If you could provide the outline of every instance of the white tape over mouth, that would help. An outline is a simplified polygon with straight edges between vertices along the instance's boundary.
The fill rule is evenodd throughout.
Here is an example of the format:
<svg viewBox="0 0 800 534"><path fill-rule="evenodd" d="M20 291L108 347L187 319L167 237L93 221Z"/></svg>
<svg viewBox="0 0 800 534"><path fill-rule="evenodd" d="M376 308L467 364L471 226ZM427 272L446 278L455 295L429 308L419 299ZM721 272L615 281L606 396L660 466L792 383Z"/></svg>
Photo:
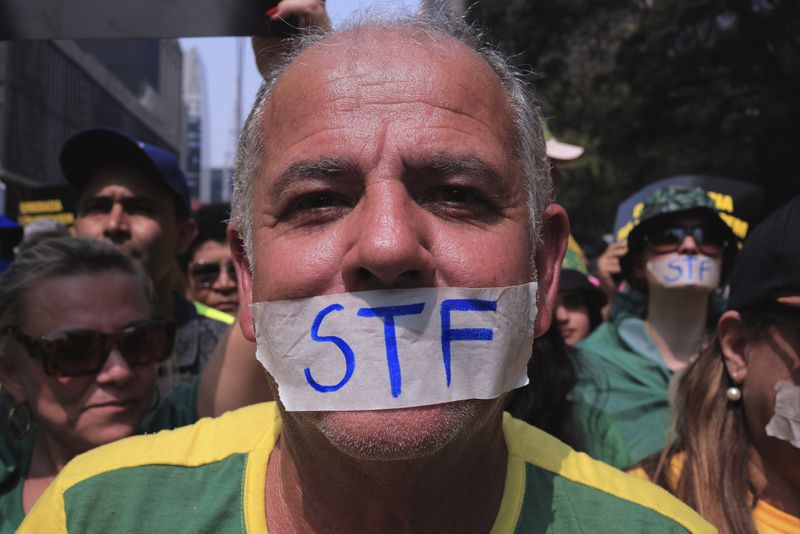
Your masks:
<svg viewBox="0 0 800 534"><path fill-rule="evenodd" d="M470 399L490 399L527 384L527 364L532 352L536 312L536 282L523 285L497 288L422 288L403 290L381 290L329 295L286 301L260 302L251 305L256 331L258 360L277 382L280 400L288 411L328 411L373 410L421 406Z"/></svg>
<svg viewBox="0 0 800 534"><path fill-rule="evenodd" d="M646 268L656 279L662 287L686 287L690 286L703 287L714 289L719 285L721 275L720 270L720 261L701 255L678 255L670 257L660 257L647 262Z"/></svg>
<svg viewBox="0 0 800 534"><path fill-rule="evenodd" d="M789 442L796 448L800 448L800 387L788 381L778 381L775 386L776 395L775 410L774 415L765 427L766 435Z"/></svg>

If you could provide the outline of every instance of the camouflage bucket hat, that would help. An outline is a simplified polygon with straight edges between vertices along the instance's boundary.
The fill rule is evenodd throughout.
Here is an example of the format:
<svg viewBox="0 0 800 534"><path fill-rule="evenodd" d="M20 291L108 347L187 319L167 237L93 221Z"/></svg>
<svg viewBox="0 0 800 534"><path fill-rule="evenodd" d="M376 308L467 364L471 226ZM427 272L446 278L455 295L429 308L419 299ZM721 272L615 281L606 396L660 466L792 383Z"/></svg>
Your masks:
<svg viewBox="0 0 800 534"><path fill-rule="evenodd" d="M731 229L719 216L714 200L702 188L679 185L672 185L657 189L646 198L638 218L638 223L631 231L628 237L628 253L620 259L623 276L630 282L634 282L632 267L634 259L641 251L647 231L655 226L659 220L669 215L691 212L708 214L710 223L717 224L721 231L729 236L728 243L735 244L737 240ZM725 254L725 263L729 265L728 256L735 254L736 245L727 247Z"/></svg>
<svg viewBox="0 0 800 534"><path fill-rule="evenodd" d="M697 187L675 186L668 186L656 190L646 198L639 219L639 225L661 215L705 208L717 212L714 202L703 189Z"/></svg>

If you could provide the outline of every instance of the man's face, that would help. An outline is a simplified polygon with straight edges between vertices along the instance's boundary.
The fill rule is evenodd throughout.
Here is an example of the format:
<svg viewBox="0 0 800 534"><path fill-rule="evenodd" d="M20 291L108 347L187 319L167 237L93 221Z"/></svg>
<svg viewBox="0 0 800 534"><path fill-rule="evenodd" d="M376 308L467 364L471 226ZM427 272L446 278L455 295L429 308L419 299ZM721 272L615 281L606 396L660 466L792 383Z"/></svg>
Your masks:
<svg viewBox="0 0 800 534"><path fill-rule="evenodd" d="M234 315L238 312L239 302L235 273L232 269L231 251L228 243L209 239L196 248L189 263L188 268L187 286L192 299L211 307Z"/></svg>
<svg viewBox="0 0 800 534"><path fill-rule="evenodd" d="M421 45L384 33L379 47L375 42L344 53L342 45L320 46L304 54L284 76L265 110L263 125L266 144L262 172L254 185L254 276L250 276L240 254L237 258L243 304L366 290L441 286L491 287L521 284L533 280L532 237L523 176L511 143L512 121L502 86L487 65L459 44ZM460 433L470 433L502 408L502 398L489 401L465 401L410 409L363 412L293 412L284 414L285 429L315 430L343 451L370 457L405 457L438 448ZM245 335L254 339L250 310L243 305ZM555 255L546 252L545 285L549 286ZM544 327L550 314L541 301L539 316ZM554 251L563 255L563 234ZM541 293L554 295L546 286Z"/></svg>
<svg viewBox="0 0 800 534"><path fill-rule="evenodd" d="M175 256L185 239L182 229L176 218L172 197L165 187L157 183L143 171L127 168L109 168L98 171L84 188L81 196L75 228L77 235L110 242L120 250L141 263L156 283L168 277L173 266Z"/></svg>

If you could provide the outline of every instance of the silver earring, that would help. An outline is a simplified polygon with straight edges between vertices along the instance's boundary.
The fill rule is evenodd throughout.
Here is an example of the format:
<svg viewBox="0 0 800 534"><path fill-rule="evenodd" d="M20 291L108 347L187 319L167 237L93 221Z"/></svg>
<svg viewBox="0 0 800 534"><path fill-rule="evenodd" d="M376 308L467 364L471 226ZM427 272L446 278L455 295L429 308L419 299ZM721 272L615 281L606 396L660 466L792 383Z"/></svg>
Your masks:
<svg viewBox="0 0 800 534"><path fill-rule="evenodd" d="M732 402L736 402L740 400L742 396L742 392L740 388L736 386L732 386L726 389L726 396L728 400Z"/></svg>

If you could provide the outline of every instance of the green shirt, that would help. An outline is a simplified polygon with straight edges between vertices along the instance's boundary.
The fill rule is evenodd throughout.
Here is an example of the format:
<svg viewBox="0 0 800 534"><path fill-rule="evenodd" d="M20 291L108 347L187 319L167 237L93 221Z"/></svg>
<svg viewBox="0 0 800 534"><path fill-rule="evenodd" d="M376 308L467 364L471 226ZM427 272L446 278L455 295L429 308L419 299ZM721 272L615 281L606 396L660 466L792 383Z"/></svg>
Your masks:
<svg viewBox="0 0 800 534"><path fill-rule="evenodd" d="M281 422L275 402L250 406L173 431L125 439L83 454L67 465L23 523L20 532L49 533L165 532L266 533L265 484L268 460L280 434ZM506 414L502 426L509 457L502 501L491 531L495 533L530 532L715 532L695 512L659 488L643 480L625 474L582 453L577 453L556 439ZM369 495L364 495L364 506L369 506Z"/></svg>
<svg viewBox="0 0 800 534"><path fill-rule="evenodd" d="M35 425L25 436L13 442L4 432L0 432L0 534L12 534L24 519L23 498L24 479L28 471L32 455L36 431ZM173 393L167 401L163 403L152 419L140 432L154 432L193 423L198 419L196 402L199 378L190 383L182 383Z"/></svg>
<svg viewBox="0 0 800 534"><path fill-rule="evenodd" d="M595 407L613 421L619 429L630 455L629 463L634 463L661 450L666 443L672 415L668 399L668 390L672 372L665 366L655 345L645 329L642 319L627 316L622 316L611 322L604 323L578 345L578 379L571 395Z"/></svg>
<svg viewBox="0 0 800 534"><path fill-rule="evenodd" d="M581 442L579 450L588 454L592 457L615 467L622 468L631 464L630 454L618 424L601 410L579 398L570 400L571 423L579 429Z"/></svg>

